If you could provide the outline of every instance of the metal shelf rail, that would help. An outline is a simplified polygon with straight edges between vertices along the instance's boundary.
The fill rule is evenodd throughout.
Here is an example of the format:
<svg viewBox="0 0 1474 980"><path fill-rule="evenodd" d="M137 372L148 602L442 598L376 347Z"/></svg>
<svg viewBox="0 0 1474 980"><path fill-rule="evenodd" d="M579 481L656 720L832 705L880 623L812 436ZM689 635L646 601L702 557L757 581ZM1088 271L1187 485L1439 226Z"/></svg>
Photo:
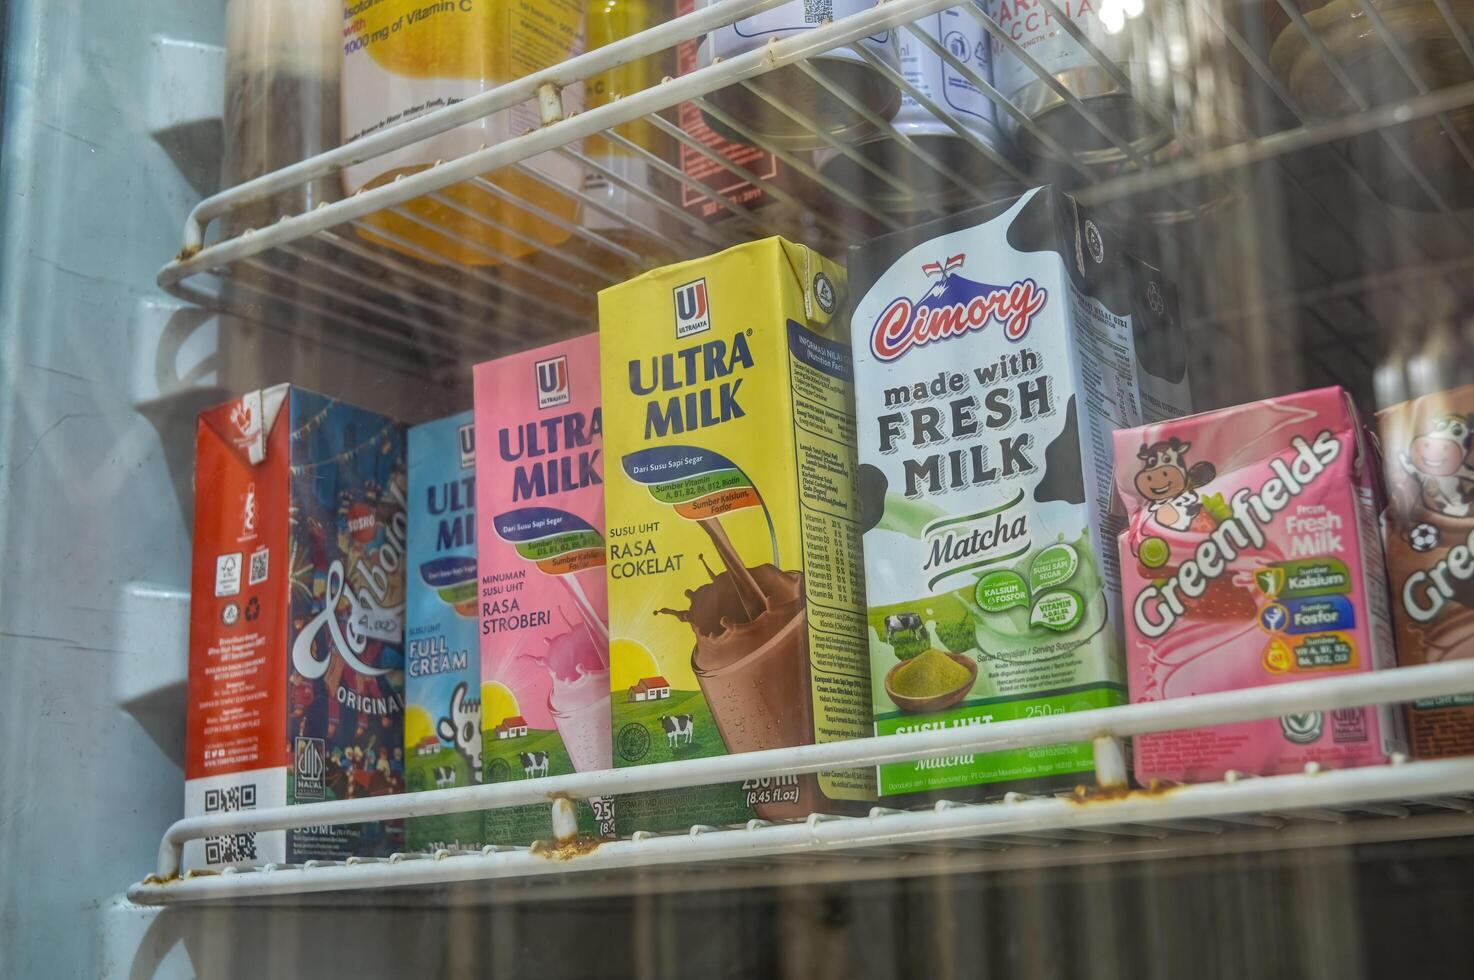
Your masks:
<svg viewBox="0 0 1474 980"><path fill-rule="evenodd" d="M931 860L940 852L968 855L951 870L1018 866L1017 849L1046 848L1025 858L1034 865L1071 863L1087 845L1094 861L1203 852L1196 841L1216 850L1346 843L1346 835L1301 833L1304 822L1371 826L1367 839L1474 834L1474 758L1394 763L1357 769L1249 777L1227 774L1223 782L1128 791L1119 739L1156 732L1474 692L1474 661L1460 661L974 726L420 793L215 814L179 820L163 835L156 872L127 892L133 902L152 905L511 879L565 893L589 886L606 892L636 887L643 872L740 871L783 865L832 877L864 877L872 857L889 860L887 874L935 873L949 869ZM575 798L622 794L1090 740L1107 785L1058 797L1007 796L1000 802L973 804L942 802L928 810L906 811L877 807L864 817L811 816L807 821L728 828L697 826L682 834L635 833L628 839L581 843L579 847L490 845L480 851L396 855L390 858L227 869L224 873L180 873L183 844L206 836L454 813L531 804L551 805L555 827Z"/></svg>
<svg viewBox="0 0 1474 980"><path fill-rule="evenodd" d="M782 66L797 65L809 80L858 112L869 112L808 62L880 30L899 29L920 40L1043 147L1056 142L973 69L924 35L914 22L956 4L941 0L895 0L568 115L559 93L619 65L669 52L719 26L776 6L781 0L721 0L702 9L209 197L188 216L181 254L158 273L161 287L212 306L294 304L337 328L362 331L390 350L447 368L529 342L521 326L533 315L545 331L587 329L594 291L656 259L607 229L611 218L640 240L662 242L675 255L699 255L749 237L810 227L832 244L902 222L816 168L805 154L786 153L746 131L749 141L781 158L805 180L803 192L768 181L700 144L665 117L685 101L720 119L711 94L738 85L796 120L803 115L752 79ZM1215 221L1211 215L1168 234L1206 238L1218 247L1185 294L1190 324L1304 315L1366 365L1378 355L1378 320L1362 293L1391 290L1415 305L1423 294L1409 284L1427 264L1456 262L1474 253L1474 216L1453 209L1397 134L1397 128L1474 105L1474 82L1432 89L1381 17L1369 16L1370 25L1406 74L1415 94L1382 104L1372 100L1289 0L1279 3L1357 109L1337 119L1317 119L1298 105L1230 12L1213 0L1154 0L1181 4L1217 33L1203 48L1252 97L1232 139L1204 142L1183 131L1184 154L1155 167L1022 49L978 6L963 7L1126 157L1131 166L1108 178L1065 158L1081 203L1102 205L1164 193L1179 199L1193 181L1226 180L1249 215L1229 222L1235 236L1192 228ZM232 219L273 196L525 102L539 107L541 127L263 227L210 237L211 224L239 227ZM789 206L786 216L748 210L625 135L636 120L644 120L672 146L705 158L717 171L751 182ZM1430 214L1408 212L1380 202L1342 150L1343 140L1374 132L1427 198ZM534 260L498 249L509 227L444 193L467 182L530 219L556 225L569 239ZM1339 258L1306 237L1286 264L1267 254L1254 270L1224 268L1260 254L1255 239L1284 228L1289 207L1306 210L1344 240ZM539 154L557 154L639 198L660 215L660 228L610 208L577 183L564 183L528 165ZM731 220L712 225L650 186L630 182L582 145L596 135L647 166L671 187L698 197ZM557 216L496 184L502 172L536 182L601 216L602 230ZM1354 211L1311 190L1295 163L1305 153L1323 153L1357 190ZM489 266L454 265L374 219L392 216L398 226L423 228L490 260ZM959 182L943 163L872 112L869 121L917 162ZM969 147L1024 184L1032 176L941 114ZM1474 64L1474 49L1462 24L1438 4L1451 32ZM1082 46L1128 92L1131 80L1089 43ZM859 46L851 48L913 97L911 85ZM1274 200L1257 200L1255 179L1264 167L1278 189ZM456 230L429 222L416 201L454 215ZM1041 0L1072 36L1083 37L1053 0ZM829 148L865 165L845 141L828 139ZM394 243L397 253L367 244L360 232ZM1151 10L1128 23L1128 30L1148 30ZM1461 276L1448 276L1450 289L1469 291ZM1474 168L1474 154L1457 138L1459 153ZM1166 119L1168 111L1143 99L1147 110Z"/></svg>

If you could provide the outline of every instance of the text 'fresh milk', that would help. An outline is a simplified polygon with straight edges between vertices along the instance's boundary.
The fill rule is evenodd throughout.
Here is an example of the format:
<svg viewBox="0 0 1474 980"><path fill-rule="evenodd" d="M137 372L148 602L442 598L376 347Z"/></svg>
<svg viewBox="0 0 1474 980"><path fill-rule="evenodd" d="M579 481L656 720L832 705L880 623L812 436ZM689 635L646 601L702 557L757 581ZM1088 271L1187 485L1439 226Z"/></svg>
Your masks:
<svg viewBox="0 0 1474 980"><path fill-rule="evenodd" d="M1185 360L1173 292L1156 271L1133 258L1068 197L1045 187L1016 199L873 240L852 250L850 263L856 299L852 319L874 732L886 734L979 725L1115 705L1126 699L1111 498L1112 430L1179 412L1187 398ZM1044 790L1072 786L1095 769L1089 742L882 765L880 793L918 799L936 791L978 786L974 799L1017 787Z"/></svg>

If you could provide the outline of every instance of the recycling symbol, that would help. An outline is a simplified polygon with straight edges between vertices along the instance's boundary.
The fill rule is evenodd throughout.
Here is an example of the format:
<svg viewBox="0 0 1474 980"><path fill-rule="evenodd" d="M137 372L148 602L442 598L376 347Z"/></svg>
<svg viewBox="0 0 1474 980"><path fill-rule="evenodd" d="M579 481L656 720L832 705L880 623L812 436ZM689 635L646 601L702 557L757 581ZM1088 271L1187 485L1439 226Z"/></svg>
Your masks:
<svg viewBox="0 0 1474 980"><path fill-rule="evenodd" d="M248 600L245 610L245 617L248 622L254 621L259 617L260 611L260 606L259 599L253 596Z"/></svg>

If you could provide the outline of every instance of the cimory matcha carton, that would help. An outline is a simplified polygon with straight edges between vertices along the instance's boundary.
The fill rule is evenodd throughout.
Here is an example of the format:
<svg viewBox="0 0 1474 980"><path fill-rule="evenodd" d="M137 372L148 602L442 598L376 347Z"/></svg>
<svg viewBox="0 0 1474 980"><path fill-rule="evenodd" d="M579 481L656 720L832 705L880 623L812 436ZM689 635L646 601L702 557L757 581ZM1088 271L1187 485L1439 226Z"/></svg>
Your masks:
<svg viewBox="0 0 1474 980"><path fill-rule="evenodd" d="M1382 410L1378 415L1388 496L1384 527L1399 662L1405 666L1474 657L1474 479L1474 385L1431 394ZM1474 753L1474 695L1450 694L1410 703L1406 714L1413 754L1423 759Z"/></svg>
<svg viewBox="0 0 1474 980"><path fill-rule="evenodd" d="M606 430L610 621L615 765L625 767L837 740L866 734L867 665L864 649L850 362L842 323L836 316L844 285L843 271L808 248L773 237L647 273L599 294ZM853 808L873 798L873 773L860 769L802 777L763 778L618 799L620 833L791 818Z"/></svg>
<svg viewBox="0 0 1474 980"><path fill-rule="evenodd" d="M408 538L404 757L408 791L421 791L479 784L483 776L478 596L475 512L475 445L472 413L468 411L408 429ZM413 850L480 847L483 815L473 812L410 819L406 827L407 846Z"/></svg>
<svg viewBox="0 0 1474 980"><path fill-rule="evenodd" d="M854 354L873 724L878 735L986 724L1120 704L1126 697L1114 540L1121 526L1111 507L1112 430L1184 411L1188 397L1184 350L1173 289L1156 270L1132 257L1068 197L1045 187L1020 197L883 237L851 249L850 267L856 300L850 326ZM994 797L1012 789L1047 792L1089 782L1094 772L1092 746L1078 743L881 766L880 793L901 803Z"/></svg>
<svg viewBox="0 0 1474 980"><path fill-rule="evenodd" d="M258 390L200 414L197 432L185 794L188 816L390 794L404 789L403 730L403 621L405 609L406 488L404 428L389 417L286 384ZM403 822L390 821L222 835L185 844L186 868L382 856L403 849Z"/></svg>
<svg viewBox="0 0 1474 980"><path fill-rule="evenodd" d="M488 783L610 768L610 678L605 575L603 417L600 401L598 336L591 334L475 366L474 387L477 441L477 506L480 603L483 760ZM552 836L550 808L542 806L487 811L486 840L497 843L523 843ZM613 835L612 799L600 797L578 802L579 830L602 836Z"/></svg>
<svg viewBox="0 0 1474 980"><path fill-rule="evenodd" d="M1393 666L1394 657L1375 493L1376 461L1348 394L1334 386L1117 432L1116 486L1130 516L1120 541L1131 696L1136 701L1152 701L1368 671ZM1227 771L1267 775L1300 771L1308 762L1338 768L1380 763L1404 747L1400 718L1389 709L1360 707L1141 736L1134 740L1135 773L1141 783L1220 780Z"/></svg>

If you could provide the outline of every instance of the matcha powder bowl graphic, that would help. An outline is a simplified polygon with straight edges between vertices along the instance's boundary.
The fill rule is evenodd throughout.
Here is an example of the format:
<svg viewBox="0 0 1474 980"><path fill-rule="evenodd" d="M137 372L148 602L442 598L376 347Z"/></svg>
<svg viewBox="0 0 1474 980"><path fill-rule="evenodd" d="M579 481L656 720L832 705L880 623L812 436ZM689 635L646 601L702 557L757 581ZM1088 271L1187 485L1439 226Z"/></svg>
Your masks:
<svg viewBox="0 0 1474 980"><path fill-rule="evenodd" d="M967 654L944 652L933 648L913 658L898 663L887 672L884 683L887 695L901 710L910 713L932 713L946 710L957 705L970 693L977 678L979 664Z"/></svg>

